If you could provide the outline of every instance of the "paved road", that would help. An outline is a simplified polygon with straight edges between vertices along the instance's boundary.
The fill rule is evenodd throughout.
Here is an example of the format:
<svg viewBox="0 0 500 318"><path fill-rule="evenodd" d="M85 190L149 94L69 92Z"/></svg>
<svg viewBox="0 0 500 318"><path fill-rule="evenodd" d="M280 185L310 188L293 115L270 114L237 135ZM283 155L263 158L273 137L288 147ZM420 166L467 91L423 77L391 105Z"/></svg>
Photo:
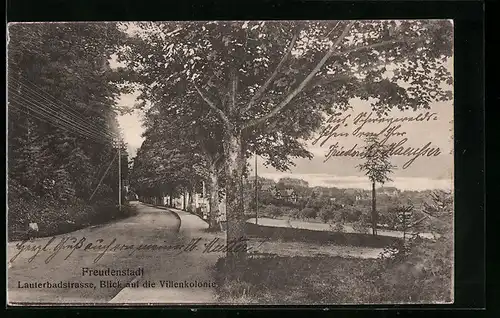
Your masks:
<svg viewBox="0 0 500 318"><path fill-rule="evenodd" d="M188 252L184 252L176 255L168 254L163 254L163 258L160 262L165 265L152 268L142 277L138 281L141 286L145 280L156 282L156 287L125 288L112 299L109 303L143 304L154 303L177 304L217 304L213 275L214 266L219 257L226 255L223 251L213 252L217 244L225 244L225 235L221 233L207 233L208 224L196 216L182 211L176 210L176 214L181 218L181 225L179 235L187 242L199 241L191 246L197 246ZM158 285L160 280L171 284L167 286ZM211 247L212 252L206 252L207 245ZM188 287L185 283L197 285L197 287ZM178 287L171 286L177 282Z"/></svg>
<svg viewBox="0 0 500 318"><path fill-rule="evenodd" d="M108 302L124 289L123 284L134 280L137 276L112 277L82 276L82 270L87 267L91 269L129 269L144 268L144 277L149 277L153 273L161 273L167 269L174 272L189 268L189 264L176 262L174 266L169 266L175 256L176 251L135 250L131 245L135 246L153 244L173 246L185 243L191 238L180 230L180 219L176 214L166 210L152 207L139 203L134 203L138 211L138 215L113 223L89 228L56 237L50 243L50 238L43 238L28 242L21 246L26 249L20 253L21 242L12 242L8 244L8 260L14 259L9 263L8 276L8 299L11 304L26 302L51 303L103 303ZM27 283L61 282L75 282L94 283L96 288L21 288ZM121 286L100 287L101 280L120 280ZM73 239L82 243L80 248L74 249ZM111 247L118 246L122 245L121 250L116 248L113 252ZM41 251L36 254L37 245ZM91 249L101 244L101 248ZM66 239L66 243L58 244ZM49 243L46 249L41 249ZM65 247L58 249L57 245ZM94 245L88 247L89 242ZM125 250L126 245L130 250Z"/></svg>

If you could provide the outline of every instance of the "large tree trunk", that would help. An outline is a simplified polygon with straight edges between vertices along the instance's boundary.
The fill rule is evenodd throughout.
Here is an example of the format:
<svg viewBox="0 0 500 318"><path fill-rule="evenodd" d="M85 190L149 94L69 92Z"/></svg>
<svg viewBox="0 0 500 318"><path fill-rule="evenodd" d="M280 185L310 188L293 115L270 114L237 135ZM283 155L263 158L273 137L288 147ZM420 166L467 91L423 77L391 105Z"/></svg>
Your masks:
<svg viewBox="0 0 500 318"><path fill-rule="evenodd" d="M236 267L237 264L246 259L247 248L245 230L244 208L243 195L243 173L245 165L245 158L243 149L241 133L237 133L228 133L224 144L226 156L225 161L226 183L226 207L227 229L227 241L228 247L227 256L230 266Z"/></svg>
<svg viewBox="0 0 500 318"><path fill-rule="evenodd" d="M376 190L375 186L376 186L375 182L372 182L372 218L371 216L372 222L372 233L373 235L377 235L377 221L376 202Z"/></svg>
<svg viewBox="0 0 500 318"><path fill-rule="evenodd" d="M196 186L192 185L190 190L189 193L189 198L188 211L192 213L196 214L196 210L194 197L196 193L195 187Z"/></svg>
<svg viewBox="0 0 500 318"><path fill-rule="evenodd" d="M218 228L217 219L219 212L219 193L218 179L217 170L215 164L211 164L210 167L209 190L210 191L209 196L209 214L208 218L209 224L209 229L214 230Z"/></svg>

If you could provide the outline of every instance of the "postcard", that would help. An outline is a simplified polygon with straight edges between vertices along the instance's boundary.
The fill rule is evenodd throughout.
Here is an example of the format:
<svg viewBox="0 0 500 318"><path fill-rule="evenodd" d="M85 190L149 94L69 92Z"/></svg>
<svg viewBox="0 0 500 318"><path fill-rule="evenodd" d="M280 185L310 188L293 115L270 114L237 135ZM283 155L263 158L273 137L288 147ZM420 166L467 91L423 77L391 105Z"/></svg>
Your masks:
<svg viewBox="0 0 500 318"><path fill-rule="evenodd" d="M449 304L454 302L453 20L342 20L338 21L239 21L15 23L8 24L8 123L7 298L8 305L207 305L276 305Z"/></svg>

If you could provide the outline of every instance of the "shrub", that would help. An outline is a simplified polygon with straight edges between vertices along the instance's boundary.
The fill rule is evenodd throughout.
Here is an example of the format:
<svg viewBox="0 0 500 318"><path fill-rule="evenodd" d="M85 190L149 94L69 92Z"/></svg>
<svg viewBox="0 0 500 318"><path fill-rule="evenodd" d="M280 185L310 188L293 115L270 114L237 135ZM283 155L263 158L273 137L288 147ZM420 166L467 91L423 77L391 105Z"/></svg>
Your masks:
<svg viewBox="0 0 500 318"><path fill-rule="evenodd" d="M363 234L369 233L369 227L365 224L367 223L361 222L363 221L353 222L352 226L355 231L359 233L365 233Z"/></svg>
<svg viewBox="0 0 500 318"><path fill-rule="evenodd" d="M33 197L25 198L21 197L13 198L9 197L8 208L8 241L26 239L32 237L42 237L66 233L94 224L104 223L116 218L132 215L134 210L130 207L124 205L120 212L116 206L111 200L111 205L102 205L106 202L101 201L92 206L82 200L74 198L63 202L55 200L49 197ZM35 232L29 230L29 223L37 223L39 231Z"/></svg>
<svg viewBox="0 0 500 318"><path fill-rule="evenodd" d="M348 206L344 207L342 212L341 213L345 216L345 220L350 223L359 221L361 217L362 213L362 211L352 206Z"/></svg>
<svg viewBox="0 0 500 318"><path fill-rule="evenodd" d="M435 242L417 239L406 243L404 247L404 254L401 250L401 245L399 251L393 250L393 256L385 260L384 265L377 269L376 279L375 282L379 289L378 299L382 296L398 302L427 302L431 301L450 302L451 298L453 259L453 247L451 235L445 235Z"/></svg>
<svg viewBox="0 0 500 318"><path fill-rule="evenodd" d="M344 232L344 227L342 223L335 223L333 227L333 231L336 232L340 233Z"/></svg>
<svg viewBox="0 0 500 318"><path fill-rule="evenodd" d="M393 207L384 208L379 211L379 223L386 224L387 224L390 229L396 229L399 222L398 223L397 215L398 211L397 207L393 206Z"/></svg>
<svg viewBox="0 0 500 318"><path fill-rule="evenodd" d="M366 211L366 213L362 213L359 218L359 222L368 226L372 224L372 220L371 209L370 211Z"/></svg>
<svg viewBox="0 0 500 318"><path fill-rule="evenodd" d="M301 215L304 218L316 218L317 216L317 211L313 208L307 207L303 209L302 208Z"/></svg>
<svg viewBox="0 0 500 318"><path fill-rule="evenodd" d="M318 215L323 222L328 223L333 217L333 211L329 208L331 207L324 207L319 211Z"/></svg>
<svg viewBox="0 0 500 318"><path fill-rule="evenodd" d="M266 215L267 215L272 218L275 218L280 216L283 214L283 210L281 207L273 205L268 205L265 210Z"/></svg>
<svg viewBox="0 0 500 318"><path fill-rule="evenodd" d="M290 208L287 212L288 215L293 218L300 218L300 215L301 211L299 209L295 208Z"/></svg>
<svg viewBox="0 0 500 318"><path fill-rule="evenodd" d="M331 221L335 223L345 223L345 215L342 214L342 210L338 210L333 213Z"/></svg>

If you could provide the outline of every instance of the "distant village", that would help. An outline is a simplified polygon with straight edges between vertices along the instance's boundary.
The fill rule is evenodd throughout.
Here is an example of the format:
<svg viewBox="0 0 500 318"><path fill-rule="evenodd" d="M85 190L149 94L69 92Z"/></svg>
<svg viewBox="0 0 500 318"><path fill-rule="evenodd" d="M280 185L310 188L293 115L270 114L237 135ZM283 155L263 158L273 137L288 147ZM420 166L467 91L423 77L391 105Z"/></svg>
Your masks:
<svg viewBox="0 0 500 318"><path fill-rule="evenodd" d="M310 187L308 182L300 179L290 178L282 178L277 182L271 179L259 177L257 184L259 194L266 196L270 195L276 199L297 203L301 200L312 198L327 198L332 201L340 201L344 199L355 201L369 200L371 197L371 190L366 190L355 188L347 188L343 189L334 187ZM395 187L379 187L377 190L377 196L385 196L393 198L400 196L402 192L418 192L416 191L401 191ZM246 189L251 188L255 189L255 177L248 177L246 184Z"/></svg>
<svg viewBox="0 0 500 318"><path fill-rule="evenodd" d="M343 210L356 216L351 219L357 221L362 213L367 215L372 203L372 191L358 188L344 188L317 186L311 188L308 182L297 178L282 178L277 181L259 176L256 183L254 176L249 176L244 183L244 195L245 213L250 217L255 214L257 201L261 213L265 215L278 215L289 214L291 210L301 211L309 216L305 218L316 218L319 214L321 209L329 210L333 213ZM193 192L186 192L179 196L170 198L169 196L159 197L143 198L144 201L153 204L169 206L193 212L206 219L210 208L207 191L203 183ZM410 203L417 208L423 206L425 201L429 198L432 190L419 191L401 190L394 187L381 186L376 189L377 210L384 214L392 207L402 204ZM225 201L222 196L219 206L219 219L224 220L226 209ZM129 192L129 199L133 200L137 197L133 192Z"/></svg>

